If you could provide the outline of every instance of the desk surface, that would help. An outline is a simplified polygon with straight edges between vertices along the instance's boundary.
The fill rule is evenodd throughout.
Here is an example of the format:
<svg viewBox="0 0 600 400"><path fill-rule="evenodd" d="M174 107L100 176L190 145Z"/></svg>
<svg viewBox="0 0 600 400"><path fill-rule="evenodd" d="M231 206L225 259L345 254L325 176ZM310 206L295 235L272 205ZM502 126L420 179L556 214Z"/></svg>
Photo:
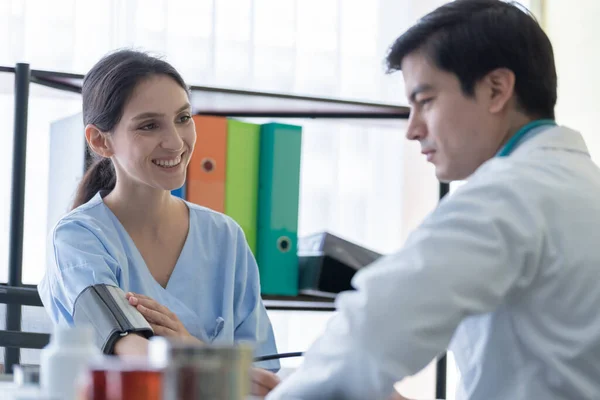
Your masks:
<svg viewBox="0 0 600 400"><path fill-rule="evenodd" d="M55 400L45 395L38 387L19 387L11 382L0 382L0 391L2 394L1 398L4 400ZM245 400L261 400L261 398L253 396L248 396Z"/></svg>

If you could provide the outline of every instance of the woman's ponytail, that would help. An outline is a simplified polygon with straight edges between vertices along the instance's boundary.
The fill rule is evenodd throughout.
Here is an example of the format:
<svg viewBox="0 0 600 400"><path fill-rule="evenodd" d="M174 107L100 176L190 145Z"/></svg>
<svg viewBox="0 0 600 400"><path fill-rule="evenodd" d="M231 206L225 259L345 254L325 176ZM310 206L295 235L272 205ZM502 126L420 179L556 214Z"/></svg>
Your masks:
<svg viewBox="0 0 600 400"><path fill-rule="evenodd" d="M77 189L76 195L72 207L74 209L86 203L94 197L99 191L103 190L110 191L114 189L116 182L116 174L112 162L110 158L101 158L93 163L83 177Z"/></svg>

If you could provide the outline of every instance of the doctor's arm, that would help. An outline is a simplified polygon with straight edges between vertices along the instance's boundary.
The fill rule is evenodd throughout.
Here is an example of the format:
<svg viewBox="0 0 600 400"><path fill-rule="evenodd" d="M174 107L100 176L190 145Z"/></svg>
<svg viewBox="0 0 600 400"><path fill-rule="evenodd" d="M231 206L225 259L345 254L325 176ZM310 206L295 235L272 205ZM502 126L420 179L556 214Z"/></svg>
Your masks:
<svg viewBox="0 0 600 400"><path fill-rule="evenodd" d="M116 260L110 256L105 246L100 238L101 232L78 221L66 221L58 224L52 233L49 241L50 251L45 275L38 287L39 293L45 308L54 324L74 325L75 310L83 292L91 286L96 285L119 286L118 278L120 271ZM146 354L148 341L145 337L132 333L117 340L114 345L114 353L120 355L137 355Z"/></svg>
<svg viewBox="0 0 600 400"><path fill-rule="evenodd" d="M516 286L523 285L534 272L532 266L538 265L540 218L533 206L527 204L522 194L510 189L511 185L505 181L504 185L481 183L466 185L441 204L410 237L402 250L358 272L353 281L356 291L340 294L336 302L338 313L330 321L324 333L305 354L305 361L298 371L283 381L266 399L386 399L392 394L394 383L419 371L446 349L457 327L466 316L493 311Z"/></svg>

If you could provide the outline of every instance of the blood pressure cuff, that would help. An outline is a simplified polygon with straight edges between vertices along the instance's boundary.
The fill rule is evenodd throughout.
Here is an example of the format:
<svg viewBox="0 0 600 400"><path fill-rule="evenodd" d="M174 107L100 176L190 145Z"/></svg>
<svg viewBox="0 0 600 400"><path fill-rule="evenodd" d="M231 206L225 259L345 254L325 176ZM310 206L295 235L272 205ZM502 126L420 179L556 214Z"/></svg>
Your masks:
<svg viewBox="0 0 600 400"><path fill-rule="evenodd" d="M136 333L148 338L154 335L152 328L139 311L128 303L125 293L118 287L104 284L98 284L86 288L75 300L73 318L76 325L81 324L92 326L95 332L96 345L106 354L113 354L115 343L122 337L130 333Z"/></svg>

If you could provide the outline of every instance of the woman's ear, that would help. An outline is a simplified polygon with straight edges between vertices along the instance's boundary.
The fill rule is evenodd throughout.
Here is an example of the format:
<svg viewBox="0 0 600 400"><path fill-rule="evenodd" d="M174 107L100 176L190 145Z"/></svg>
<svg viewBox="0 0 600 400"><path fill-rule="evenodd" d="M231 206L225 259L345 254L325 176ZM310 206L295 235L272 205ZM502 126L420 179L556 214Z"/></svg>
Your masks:
<svg viewBox="0 0 600 400"><path fill-rule="evenodd" d="M101 131L94 125L88 124L85 128L85 134L86 140L89 146L92 151L101 156L107 158L111 157L113 153L112 147L107 134Z"/></svg>
<svg viewBox="0 0 600 400"><path fill-rule="evenodd" d="M515 74L510 70L506 68L499 68L492 71L484 78L485 82L488 87L489 99L488 97L489 107L489 111L492 113L497 113L506 109L506 107L510 105L515 93Z"/></svg>

